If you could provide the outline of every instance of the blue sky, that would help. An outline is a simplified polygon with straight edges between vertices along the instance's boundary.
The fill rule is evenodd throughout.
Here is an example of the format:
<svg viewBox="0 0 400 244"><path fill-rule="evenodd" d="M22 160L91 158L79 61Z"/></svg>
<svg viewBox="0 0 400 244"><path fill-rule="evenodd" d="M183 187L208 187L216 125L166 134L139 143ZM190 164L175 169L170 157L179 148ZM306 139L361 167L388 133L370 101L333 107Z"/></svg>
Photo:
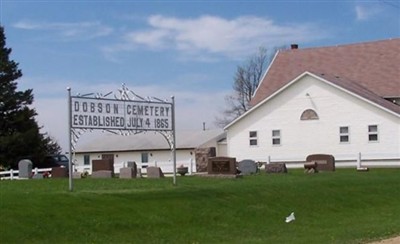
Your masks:
<svg viewBox="0 0 400 244"><path fill-rule="evenodd" d="M327 46L395 38L400 37L400 2L391 0L345 1L306 1L228 1L145 1L47 0L0 0L0 20L5 29L8 47L13 49L11 58L19 63L24 75L19 82L19 89L33 88L39 124L65 148L67 144L67 87L71 87L73 93L105 92L116 91L124 83L132 90L143 96L155 96L164 99L174 95L176 99L177 129L201 129L204 121L208 128L213 128L215 117L225 108L224 97L232 91L233 77L237 67L242 64L262 46L273 52L274 48L297 43L302 48Z"/></svg>

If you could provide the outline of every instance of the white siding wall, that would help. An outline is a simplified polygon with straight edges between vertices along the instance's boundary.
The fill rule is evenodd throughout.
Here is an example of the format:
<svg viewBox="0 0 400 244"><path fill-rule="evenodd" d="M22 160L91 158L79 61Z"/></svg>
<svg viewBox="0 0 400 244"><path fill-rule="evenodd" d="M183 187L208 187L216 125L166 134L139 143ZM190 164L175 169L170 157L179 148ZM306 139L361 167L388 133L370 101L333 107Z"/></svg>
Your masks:
<svg viewBox="0 0 400 244"><path fill-rule="evenodd" d="M251 159L265 161L269 155L272 161L276 160L289 161L304 161L307 155L318 153L333 154L337 160L355 159L358 153L362 153L364 159L395 159L400 164L400 119L394 115L371 105L364 101L327 84L311 76L306 75L276 96L228 128L227 136L228 144L228 154L238 160ZM378 125L379 135L379 142L368 142L368 125ZM339 143L339 126L348 126L350 131L350 143ZM312 109L318 113L319 120L300 121L300 116L305 109ZM281 130L281 146L272 146L272 130ZM249 131L257 131L258 141L258 146L249 146Z"/></svg>
<svg viewBox="0 0 400 244"><path fill-rule="evenodd" d="M153 166L157 165L165 172L172 172L172 163L173 165L171 150L164 150L162 151L145 151L149 154L148 159L148 166ZM114 163L115 173L119 173L119 168L123 166L123 164L129 161L133 161L137 163L138 168L142 168L141 153L143 152L103 152L106 154L114 154ZM182 164L185 166L190 167L190 163L193 162L193 172L196 172L194 152L193 150L176 150L177 166L178 167ZM75 164L79 166L84 166L84 155L90 155L90 163L92 163L92 160L101 159L101 156L103 153L77 153L75 159ZM91 165L87 166L88 171L91 171ZM192 151L192 155L190 154Z"/></svg>
<svg viewBox="0 0 400 244"><path fill-rule="evenodd" d="M224 142L220 142L217 144L217 148L216 148L217 150L216 155L220 157L224 157L228 156L227 148L227 144L224 140Z"/></svg>

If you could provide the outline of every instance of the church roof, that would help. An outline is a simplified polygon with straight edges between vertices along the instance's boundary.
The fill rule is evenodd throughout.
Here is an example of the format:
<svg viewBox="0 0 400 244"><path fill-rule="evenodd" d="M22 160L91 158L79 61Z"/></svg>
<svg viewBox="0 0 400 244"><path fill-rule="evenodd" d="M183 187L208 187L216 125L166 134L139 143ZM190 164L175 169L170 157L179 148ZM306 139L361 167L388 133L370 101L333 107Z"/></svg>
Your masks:
<svg viewBox="0 0 400 244"><path fill-rule="evenodd" d="M325 79L334 79L338 85L351 87L352 92L359 93L375 103L378 97L383 98L393 98L400 97L400 38L393 39L336 46L312 48L283 50L278 52L259 85L250 103L253 107L254 106L270 96L300 75L306 72L310 72L320 76L325 76ZM383 101L377 101L384 104L382 106L389 105L388 109L395 110L399 110Z"/></svg>
<svg viewBox="0 0 400 244"><path fill-rule="evenodd" d="M100 152L131 151L170 150L169 144L164 136L157 132L149 132L151 131L132 135L124 136L108 133L103 133L99 136L82 145L78 145L76 152L78 153L89 152ZM212 141L217 141L226 135L222 129L213 129L211 130L188 130L176 131L176 146L177 150L182 149L194 149L199 147Z"/></svg>

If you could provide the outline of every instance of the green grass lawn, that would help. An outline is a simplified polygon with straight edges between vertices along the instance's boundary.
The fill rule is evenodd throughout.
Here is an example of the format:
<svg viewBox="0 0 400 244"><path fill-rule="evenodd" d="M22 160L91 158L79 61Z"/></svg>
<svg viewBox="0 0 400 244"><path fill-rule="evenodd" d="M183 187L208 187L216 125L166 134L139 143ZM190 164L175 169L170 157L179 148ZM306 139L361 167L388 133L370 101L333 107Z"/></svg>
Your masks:
<svg viewBox="0 0 400 244"><path fill-rule="evenodd" d="M235 179L222 179L193 176L177 177L177 186L172 186L172 178L156 179L82 179L74 181L74 192L68 192L68 179L60 179L5 181L0 181L0 243L362 243L387 237L400 235L400 169L373 169L369 172L357 172L353 169L340 169L335 172L312 174L305 174L300 170L289 170L289 174L262 174ZM291 212L295 212L296 220L290 223L285 223L285 219Z"/></svg>

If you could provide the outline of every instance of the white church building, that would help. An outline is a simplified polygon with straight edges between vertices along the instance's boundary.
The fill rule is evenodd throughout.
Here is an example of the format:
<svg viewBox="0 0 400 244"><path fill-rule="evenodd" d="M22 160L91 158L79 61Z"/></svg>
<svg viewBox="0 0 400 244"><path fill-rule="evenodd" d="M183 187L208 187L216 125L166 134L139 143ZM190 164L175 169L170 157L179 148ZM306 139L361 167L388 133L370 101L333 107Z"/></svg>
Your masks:
<svg viewBox="0 0 400 244"><path fill-rule="evenodd" d="M227 134L227 154L231 157L236 157L237 161L245 159L268 162L282 162L299 165L305 162L306 157L311 154L330 154L334 156L337 165L354 166L359 158L364 166L400 166L400 38L386 40L336 46L299 49L297 45L292 45L291 49L278 51L264 75L251 101L252 108L224 128Z"/></svg>

